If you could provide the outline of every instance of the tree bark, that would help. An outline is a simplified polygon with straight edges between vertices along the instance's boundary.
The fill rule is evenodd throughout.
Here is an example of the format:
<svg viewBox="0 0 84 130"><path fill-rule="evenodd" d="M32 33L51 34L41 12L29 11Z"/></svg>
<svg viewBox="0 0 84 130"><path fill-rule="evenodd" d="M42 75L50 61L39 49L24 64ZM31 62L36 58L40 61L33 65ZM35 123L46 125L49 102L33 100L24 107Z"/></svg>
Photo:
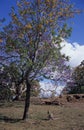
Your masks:
<svg viewBox="0 0 84 130"><path fill-rule="evenodd" d="M16 100L19 100L20 98L20 86L18 85L16 85Z"/></svg>
<svg viewBox="0 0 84 130"><path fill-rule="evenodd" d="M23 117L22 119L24 120L28 119L28 112L30 104L30 93L31 85L28 80L26 80L27 90L26 89L26 94L25 105Z"/></svg>

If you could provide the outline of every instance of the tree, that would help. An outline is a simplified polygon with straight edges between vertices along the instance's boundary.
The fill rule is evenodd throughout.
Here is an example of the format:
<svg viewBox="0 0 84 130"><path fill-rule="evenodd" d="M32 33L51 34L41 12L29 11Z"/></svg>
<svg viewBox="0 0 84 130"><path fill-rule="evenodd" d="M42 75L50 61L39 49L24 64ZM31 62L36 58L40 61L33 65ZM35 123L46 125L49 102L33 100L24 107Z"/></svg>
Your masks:
<svg viewBox="0 0 84 130"><path fill-rule="evenodd" d="M1 80L1 84L3 84L4 80L6 82L5 87L7 87L7 85L6 85L7 83L10 89L10 91L14 92L12 91L14 91L16 100L19 100L20 97L22 92L21 93L21 89L22 89L20 85L23 84L22 80L21 80L23 75L23 71L22 73L21 69L17 68L17 67L14 63L10 63L7 67L7 65L4 65L3 70L1 74L2 74L1 77L2 77Z"/></svg>
<svg viewBox="0 0 84 130"><path fill-rule="evenodd" d="M28 111L30 103L30 97L31 81L41 76L47 75L47 72L52 71L53 71L57 68L58 64L57 64L61 56L64 60L67 57L63 57L60 52L61 46L60 48L61 37L66 38L70 35L71 30L65 23L65 21L71 17L73 17L76 12L77 12L72 6L70 2L66 0L31 0L33 1L27 0L19 0L21 1L17 2L17 6L16 10L12 7L10 15L11 16L11 20L9 24L3 28L3 31L1 31L0 36L3 41L3 45L1 47L4 53L1 57L2 62L3 60L3 64L1 63L1 65L5 64L5 65L9 65L10 63L14 63L16 67L19 71L22 76L18 79L19 83L23 82L25 79L27 89L26 91L25 110L24 108L23 120L25 120L28 116Z"/></svg>
<svg viewBox="0 0 84 130"><path fill-rule="evenodd" d="M10 87L9 74L2 70L4 69L0 67L0 100L5 100L10 101L12 93L11 95L11 92Z"/></svg>
<svg viewBox="0 0 84 130"><path fill-rule="evenodd" d="M84 60L83 60L80 65L75 68L73 73L72 76L74 83L75 86L74 89L76 93L80 93L84 92Z"/></svg>
<svg viewBox="0 0 84 130"><path fill-rule="evenodd" d="M80 65L74 68L71 73L70 80L68 81L66 86L63 91L65 94L65 92L68 93L72 94L79 93L84 93L84 61L82 61Z"/></svg>

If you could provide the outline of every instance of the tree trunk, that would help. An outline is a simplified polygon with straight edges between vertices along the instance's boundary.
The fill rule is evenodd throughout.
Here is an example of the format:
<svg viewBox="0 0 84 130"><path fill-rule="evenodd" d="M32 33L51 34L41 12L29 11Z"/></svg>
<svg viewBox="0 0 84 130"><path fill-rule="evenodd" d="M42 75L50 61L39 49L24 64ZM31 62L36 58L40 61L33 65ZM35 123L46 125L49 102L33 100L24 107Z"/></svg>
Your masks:
<svg viewBox="0 0 84 130"><path fill-rule="evenodd" d="M20 86L18 85L16 85L16 96L15 100L19 100L20 98Z"/></svg>
<svg viewBox="0 0 84 130"><path fill-rule="evenodd" d="M26 80L27 90L26 89L26 94L25 105L23 117L22 119L24 120L28 119L28 112L30 104L30 92L31 86L28 80Z"/></svg>

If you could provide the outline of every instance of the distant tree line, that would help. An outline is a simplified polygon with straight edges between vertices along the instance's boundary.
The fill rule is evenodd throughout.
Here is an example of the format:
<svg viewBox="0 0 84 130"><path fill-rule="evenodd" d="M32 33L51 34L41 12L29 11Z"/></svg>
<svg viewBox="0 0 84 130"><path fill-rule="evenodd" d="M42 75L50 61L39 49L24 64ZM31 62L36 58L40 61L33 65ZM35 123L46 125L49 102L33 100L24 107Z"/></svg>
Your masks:
<svg viewBox="0 0 84 130"><path fill-rule="evenodd" d="M84 59L81 63L81 64L74 68L74 69L71 76L71 80L68 82L67 83L67 84L63 91L66 91L66 93L72 93L70 94L80 93L84 93Z"/></svg>

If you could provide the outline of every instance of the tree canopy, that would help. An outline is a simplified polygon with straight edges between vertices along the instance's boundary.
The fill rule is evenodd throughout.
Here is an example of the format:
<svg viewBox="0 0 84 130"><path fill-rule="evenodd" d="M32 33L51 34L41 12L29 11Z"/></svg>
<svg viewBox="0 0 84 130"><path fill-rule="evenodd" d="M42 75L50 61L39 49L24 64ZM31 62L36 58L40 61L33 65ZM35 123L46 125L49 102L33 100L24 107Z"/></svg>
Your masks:
<svg viewBox="0 0 84 130"><path fill-rule="evenodd" d="M74 89L76 92L77 93L84 93L84 61L82 61L80 65L76 67L72 75L73 81L75 85Z"/></svg>
<svg viewBox="0 0 84 130"><path fill-rule="evenodd" d="M73 94L78 93L84 93L84 61L82 61L81 64L74 68L71 73L71 77L69 81L68 83L67 81L66 89L65 87L64 92Z"/></svg>

